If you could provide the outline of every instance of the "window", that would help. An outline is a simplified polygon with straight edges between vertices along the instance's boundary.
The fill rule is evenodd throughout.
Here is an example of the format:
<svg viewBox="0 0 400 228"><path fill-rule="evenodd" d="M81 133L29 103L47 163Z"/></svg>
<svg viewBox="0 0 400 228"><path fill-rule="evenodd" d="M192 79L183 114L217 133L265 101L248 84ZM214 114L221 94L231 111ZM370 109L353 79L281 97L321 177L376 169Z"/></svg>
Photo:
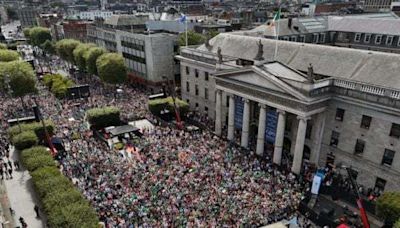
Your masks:
<svg viewBox="0 0 400 228"><path fill-rule="evenodd" d="M188 99L186 100L188 104L190 104L190 100Z"/></svg>
<svg viewBox="0 0 400 228"><path fill-rule="evenodd" d="M361 126L360 127L362 128L369 129L371 123L372 117L364 115L363 114L361 122Z"/></svg>
<svg viewBox="0 0 400 228"><path fill-rule="evenodd" d="M205 108L205 112L209 112L207 111L209 110L207 106L205 106L204 110Z"/></svg>
<svg viewBox="0 0 400 228"><path fill-rule="evenodd" d="M208 88L205 88L204 93L204 97L207 101L209 97Z"/></svg>
<svg viewBox="0 0 400 228"><path fill-rule="evenodd" d="M186 91L189 92L190 92L190 85L188 81L186 83Z"/></svg>
<svg viewBox="0 0 400 228"><path fill-rule="evenodd" d="M339 121L343 121L344 115L345 110L340 108L337 108L336 113L335 119Z"/></svg>
<svg viewBox="0 0 400 228"><path fill-rule="evenodd" d="M195 69L195 77L198 78L199 77L199 73L198 69Z"/></svg>
<svg viewBox="0 0 400 228"><path fill-rule="evenodd" d="M189 67L186 66L185 68L186 70L186 75L189 75L190 72Z"/></svg>
<svg viewBox="0 0 400 228"><path fill-rule="evenodd" d="M209 79L209 73L207 72L205 72L205 81L208 81Z"/></svg>
<svg viewBox="0 0 400 228"><path fill-rule="evenodd" d="M318 41L318 34L313 34L313 43L317 43Z"/></svg>
<svg viewBox="0 0 400 228"><path fill-rule="evenodd" d="M195 95L198 96L199 94L199 90L198 85L195 85Z"/></svg>
<svg viewBox="0 0 400 228"><path fill-rule="evenodd" d="M226 96L226 107L229 107L229 96Z"/></svg>
<svg viewBox="0 0 400 228"><path fill-rule="evenodd" d="M376 180L375 185L375 189L377 189L381 191L385 191L384 190L386 184L386 180L385 180L381 178L377 177Z"/></svg>
<svg viewBox="0 0 400 228"><path fill-rule="evenodd" d="M296 42L297 38L296 36L291 36L290 39L290 41Z"/></svg>
<svg viewBox="0 0 400 228"><path fill-rule="evenodd" d="M319 37L319 42L321 43L325 43L325 33L321 33Z"/></svg>
<svg viewBox="0 0 400 228"><path fill-rule="evenodd" d="M289 37L286 36L282 38L282 40L289 41Z"/></svg>
<svg viewBox="0 0 400 228"><path fill-rule="evenodd" d="M360 42L361 38L361 33L356 33L355 36L354 41L356 42Z"/></svg>
<svg viewBox="0 0 400 228"><path fill-rule="evenodd" d="M387 36L386 41L386 45L392 45L393 41L393 36Z"/></svg>
<svg viewBox="0 0 400 228"><path fill-rule="evenodd" d="M375 44L381 44L382 39L382 35L377 35L375 38Z"/></svg>
<svg viewBox="0 0 400 228"><path fill-rule="evenodd" d="M304 44L305 40L305 35L300 35L299 38L299 42L303 42Z"/></svg>
<svg viewBox="0 0 400 228"><path fill-rule="evenodd" d="M330 142L330 146L337 147L339 140L340 133L335 131L332 131L331 139Z"/></svg>
<svg viewBox="0 0 400 228"><path fill-rule="evenodd" d="M365 141L360 139L357 139L354 152L355 155L362 155L364 151L365 145Z"/></svg>
<svg viewBox="0 0 400 228"><path fill-rule="evenodd" d="M381 164L387 166L391 166L394 158L395 153L396 152L388 149L385 149L385 150L382 160Z"/></svg>
<svg viewBox="0 0 400 228"><path fill-rule="evenodd" d="M372 34L366 34L364 38L364 43L370 43L371 35Z"/></svg>
<svg viewBox="0 0 400 228"><path fill-rule="evenodd" d="M195 107L198 108L199 106L199 104L197 103L195 103Z"/></svg>
<svg viewBox="0 0 400 228"><path fill-rule="evenodd" d="M400 124L393 123L391 128L390 135L390 136L398 138L400 138Z"/></svg>

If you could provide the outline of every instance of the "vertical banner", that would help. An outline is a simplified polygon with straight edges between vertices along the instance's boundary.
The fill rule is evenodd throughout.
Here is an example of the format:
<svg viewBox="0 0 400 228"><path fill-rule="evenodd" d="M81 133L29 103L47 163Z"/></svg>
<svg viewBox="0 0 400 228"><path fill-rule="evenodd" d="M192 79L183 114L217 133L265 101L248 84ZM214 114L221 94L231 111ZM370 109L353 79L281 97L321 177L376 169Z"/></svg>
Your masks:
<svg viewBox="0 0 400 228"><path fill-rule="evenodd" d="M311 192L313 194L317 194L319 193L320 185L321 187L321 182L323 181L325 174L324 170L317 170L317 171L314 176L312 185Z"/></svg>
<svg viewBox="0 0 400 228"><path fill-rule="evenodd" d="M238 96L235 95L234 100L235 98L235 113L234 124L236 129L240 129L242 128L243 116L244 102L242 98Z"/></svg>
<svg viewBox="0 0 400 228"><path fill-rule="evenodd" d="M265 140L269 143L274 144L275 142L276 133L278 117L278 113L274 110L269 110L268 112L267 110L266 121L265 136Z"/></svg>

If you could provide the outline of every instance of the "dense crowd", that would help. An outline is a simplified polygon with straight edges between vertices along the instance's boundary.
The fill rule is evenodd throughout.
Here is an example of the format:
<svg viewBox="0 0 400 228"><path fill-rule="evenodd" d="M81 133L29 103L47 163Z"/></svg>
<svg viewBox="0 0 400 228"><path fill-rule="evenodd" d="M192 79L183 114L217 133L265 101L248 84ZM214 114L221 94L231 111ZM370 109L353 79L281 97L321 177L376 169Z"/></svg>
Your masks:
<svg viewBox="0 0 400 228"><path fill-rule="evenodd" d="M303 187L290 172L277 170L269 161L257 158L253 152L243 151L239 148L226 142L207 131L193 132L178 130L171 126L158 124L153 130L144 131L142 140L146 141L146 147L136 152L132 159L126 159L93 136L84 121L84 113L88 108L114 105L121 109L122 118L126 121L139 118L146 118L154 123L155 118L147 111L147 96L145 92L125 86L121 87L123 92L118 97L93 78L90 83L91 89L91 97L87 99L79 99L71 101L57 99L42 86L38 100L44 116L53 119L57 126L56 135L63 139L66 150L60 160L60 167L64 174L69 177L90 201L98 213L101 221L108 227L135 227L139 225L144 227L177 226L200 227L221 225L230 226L247 225L258 226L289 218L293 216L303 195ZM2 120L8 119L23 109L11 99L2 98L1 113L6 113ZM33 102L28 96L25 100L28 106ZM2 137L5 137L5 124L3 120Z"/></svg>

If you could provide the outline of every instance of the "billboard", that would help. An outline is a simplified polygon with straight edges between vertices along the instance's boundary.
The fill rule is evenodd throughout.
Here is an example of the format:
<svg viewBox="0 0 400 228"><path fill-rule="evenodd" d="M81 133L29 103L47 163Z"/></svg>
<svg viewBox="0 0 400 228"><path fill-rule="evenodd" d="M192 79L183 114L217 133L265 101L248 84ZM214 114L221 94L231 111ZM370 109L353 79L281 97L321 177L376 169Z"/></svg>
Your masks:
<svg viewBox="0 0 400 228"><path fill-rule="evenodd" d="M242 98L238 96L235 95L234 97L235 103L235 112L234 125L236 129L240 129L242 128L243 116L244 102Z"/></svg>

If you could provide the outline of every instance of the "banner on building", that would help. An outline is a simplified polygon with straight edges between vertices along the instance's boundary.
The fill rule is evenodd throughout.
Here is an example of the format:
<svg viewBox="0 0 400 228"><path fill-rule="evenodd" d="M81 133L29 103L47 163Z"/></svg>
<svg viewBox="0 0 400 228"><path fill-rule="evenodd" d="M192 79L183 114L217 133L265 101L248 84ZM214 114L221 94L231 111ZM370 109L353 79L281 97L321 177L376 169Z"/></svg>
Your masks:
<svg viewBox="0 0 400 228"><path fill-rule="evenodd" d="M318 170L314 176L312 185L311 192L313 194L318 194L319 192L320 187L325 175L323 170Z"/></svg>
<svg viewBox="0 0 400 228"><path fill-rule="evenodd" d="M235 103L235 113L234 124L236 129L240 129L242 128L243 116L244 102L242 98L238 96L236 96L234 97Z"/></svg>
<svg viewBox="0 0 400 228"><path fill-rule="evenodd" d="M271 110L267 112L266 117L266 121L265 136L265 140L269 143L274 144L275 142L276 133L278 118L278 114L275 110Z"/></svg>

